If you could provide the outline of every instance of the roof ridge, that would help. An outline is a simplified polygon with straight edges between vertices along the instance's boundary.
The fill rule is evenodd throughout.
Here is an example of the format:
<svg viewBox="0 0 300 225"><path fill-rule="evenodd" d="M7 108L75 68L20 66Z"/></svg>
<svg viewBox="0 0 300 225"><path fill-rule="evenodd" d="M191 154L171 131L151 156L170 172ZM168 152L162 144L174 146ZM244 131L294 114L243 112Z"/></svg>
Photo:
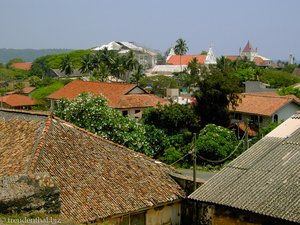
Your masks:
<svg viewBox="0 0 300 225"><path fill-rule="evenodd" d="M43 116L49 116L50 114L50 112L46 111L38 111L20 110L14 109L0 108L0 111L10 112L19 113L32 115Z"/></svg>
<svg viewBox="0 0 300 225"><path fill-rule="evenodd" d="M31 161L29 165L28 172L29 177L34 177L33 174L36 164L37 166L37 161L40 155L42 147L43 147L52 121L52 117L50 114L47 119L44 127L40 138L37 142L38 144L35 150L33 151L35 151Z"/></svg>
<svg viewBox="0 0 300 225"><path fill-rule="evenodd" d="M121 148L124 150L128 151L128 152L136 154L141 157L145 158L150 161L154 162L158 162L163 164L163 165L169 169L173 169L172 167L157 160L153 159L150 157L140 152L135 151L125 146L109 140L94 133L92 133L92 132L82 128L74 124L64 120L56 116L53 116L53 119L55 119L72 127L90 135L96 138L106 142L113 145Z"/></svg>

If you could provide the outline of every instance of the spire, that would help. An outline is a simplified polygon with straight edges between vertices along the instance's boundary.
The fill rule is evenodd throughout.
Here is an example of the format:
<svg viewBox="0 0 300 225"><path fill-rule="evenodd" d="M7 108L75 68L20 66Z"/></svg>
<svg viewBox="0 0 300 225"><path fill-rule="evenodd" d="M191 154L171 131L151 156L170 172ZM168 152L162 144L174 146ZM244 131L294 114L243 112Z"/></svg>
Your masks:
<svg viewBox="0 0 300 225"><path fill-rule="evenodd" d="M205 64L216 64L217 62L216 63L216 58L213 52L212 47L210 47L208 51L207 55L205 59Z"/></svg>
<svg viewBox="0 0 300 225"><path fill-rule="evenodd" d="M251 46L249 39L246 45L243 50L244 54L246 51L248 53L249 51L249 53L253 51L253 49L252 44Z"/></svg>

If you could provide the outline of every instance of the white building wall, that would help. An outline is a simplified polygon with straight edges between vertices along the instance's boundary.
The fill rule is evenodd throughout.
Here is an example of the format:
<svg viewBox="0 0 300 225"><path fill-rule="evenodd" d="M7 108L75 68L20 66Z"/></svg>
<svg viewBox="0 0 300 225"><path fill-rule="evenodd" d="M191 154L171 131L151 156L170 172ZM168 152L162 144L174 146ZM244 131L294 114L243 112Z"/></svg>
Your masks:
<svg viewBox="0 0 300 225"><path fill-rule="evenodd" d="M300 110L300 106L298 106L298 105L294 103L291 103L287 105L279 110L275 113L274 112L273 119L274 122L274 115L277 114L278 116L278 122L282 122L289 118L290 117L294 114L299 110Z"/></svg>

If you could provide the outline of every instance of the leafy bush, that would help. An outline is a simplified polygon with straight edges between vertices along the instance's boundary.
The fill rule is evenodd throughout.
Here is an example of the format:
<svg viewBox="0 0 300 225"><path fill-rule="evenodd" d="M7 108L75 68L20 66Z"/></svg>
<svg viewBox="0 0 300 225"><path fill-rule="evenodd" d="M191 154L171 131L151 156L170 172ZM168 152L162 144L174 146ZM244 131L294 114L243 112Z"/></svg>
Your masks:
<svg viewBox="0 0 300 225"><path fill-rule="evenodd" d="M31 95L34 99L41 100L45 99L46 97L55 91L59 89L65 85L60 81L50 81L53 82L49 84L49 85L41 87L35 90ZM46 80L45 82L47 82ZM43 81L42 82L43 84Z"/></svg>
<svg viewBox="0 0 300 225"><path fill-rule="evenodd" d="M296 83L300 82L300 78L293 75L287 72L280 71L274 70L264 70L261 80L262 82L269 83L272 88L286 87Z"/></svg>
<svg viewBox="0 0 300 225"><path fill-rule="evenodd" d="M294 95L299 98L300 98L300 90L299 88L289 87L285 87L281 88L278 92L278 94L283 96L284 95Z"/></svg>
<svg viewBox="0 0 300 225"><path fill-rule="evenodd" d="M198 157L199 155L211 160L220 160L225 158L226 157L234 150L238 143L238 141L233 131L230 130L226 128L212 124L208 124L201 130L198 137L196 141L196 147ZM203 162L203 160L200 161Z"/></svg>
<svg viewBox="0 0 300 225"><path fill-rule="evenodd" d="M139 152L141 152L149 156L155 156L163 147L163 140L166 136L163 132L152 127L140 125L135 122L135 121L123 116L119 111L108 107L106 99L83 93L73 100L66 100L64 99L60 100L58 109L56 110L55 114L65 120L107 139L125 146Z"/></svg>
<svg viewBox="0 0 300 225"><path fill-rule="evenodd" d="M142 119L144 123L149 125L153 125L157 128L164 130L167 134L171 135L179 133L185 131L197 132L199 129L199 121L198 117L194 113L194 111L187 106L178 104L171 104L169 105L159 106L156 108L150 108L146 110L143 115Z"/></svg>

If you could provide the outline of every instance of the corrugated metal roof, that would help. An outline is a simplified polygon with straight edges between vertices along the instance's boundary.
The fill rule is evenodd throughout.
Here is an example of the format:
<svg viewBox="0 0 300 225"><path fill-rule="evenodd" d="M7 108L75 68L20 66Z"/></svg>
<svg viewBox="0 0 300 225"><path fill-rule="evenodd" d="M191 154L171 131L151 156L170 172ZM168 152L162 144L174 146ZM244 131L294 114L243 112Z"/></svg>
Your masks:
<svg viewBox="0 0 300 225"><path fill-rule="evenodd" d="M253 146L229 164L210 180L189 196L190 199L227 206L250 211L256 213L286 220L296 222L300 222L300 130L300 119L297 115L297 127L292 134L292 129L286 129L289 135L267 136ZM283 131L285 127L293 126L293 120L295 123L296 118L290 118L276 129Z"/></svg>

